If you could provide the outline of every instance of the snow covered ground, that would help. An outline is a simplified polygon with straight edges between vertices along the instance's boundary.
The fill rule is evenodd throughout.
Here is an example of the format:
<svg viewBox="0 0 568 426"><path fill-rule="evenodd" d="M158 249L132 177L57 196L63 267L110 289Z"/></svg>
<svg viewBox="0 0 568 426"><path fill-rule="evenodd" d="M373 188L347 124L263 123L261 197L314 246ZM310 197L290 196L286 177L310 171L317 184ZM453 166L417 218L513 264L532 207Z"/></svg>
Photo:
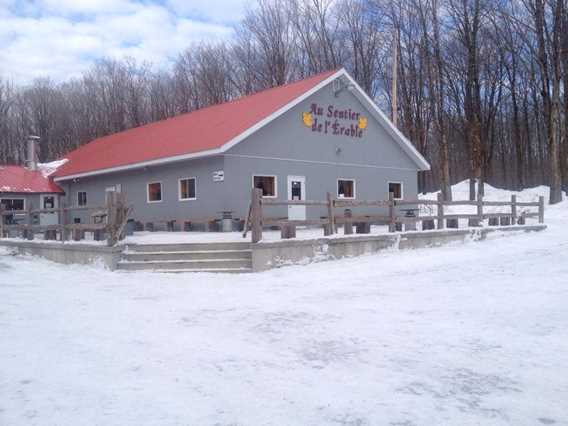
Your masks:
<svg viewBox="0 0 568 426"><path fill-rule="evenodd" d="M194 274L190 275L122 274L81 266L67 267L36 259L0 253L0 425L457 425L568 425L568 202L547 209L548 231L506 237L494 236L488 241L442 248L394 252L305 266L295 266L258 274L228 275Z"/></svg>
<svg viewBox="0 0 568 426"><path fill-rule="evenodd" d="M124 240L123 244L160 244L218 242L250 242L251 238L250 231L244 239L242 232L144 232L135 232L133 236L129 236ZM324 236L322 227L315 227L305 228L299 227L297 230L297 239L335 238L338 235L342 236L342 229L338 229L338 234L326 237ZM281 241L281 230L263 230L263 241L268 242ZM388 233L388 226L372 225L371 231L373 234ZM362 234L352 234L351 237L368 237L368 235Z"/></svg>

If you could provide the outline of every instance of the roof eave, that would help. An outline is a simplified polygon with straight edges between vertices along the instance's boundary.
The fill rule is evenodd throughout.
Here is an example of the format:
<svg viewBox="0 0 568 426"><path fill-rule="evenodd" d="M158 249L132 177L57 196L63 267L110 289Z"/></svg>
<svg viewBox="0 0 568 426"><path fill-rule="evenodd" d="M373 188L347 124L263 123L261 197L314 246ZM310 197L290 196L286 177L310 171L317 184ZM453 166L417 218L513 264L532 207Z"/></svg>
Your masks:
<svg viewBox="0 0 568 426"><path fill-rule="evenodd" d="M401 147L406 154L411 158L416 165L419 171L426 171L431 170L430 164L414 146L392 122L385 115L376 104L344 69L342 69L343 73L349 81L356 89L356 96L360 97L370 106L375 117L383 126Z"/></svg>
<svg viewBox="0 0 568 426"><path fill-rule="evenodd" d="M7 194L24 195L31 195L52 194L63 194L66 192L62 190L60 191L0 191L0 196L3 195Z"/></svg>
<svg viewBox="0 0 568 426"><path fill-rule="evenodd" d="M194 159L218 155L223 152L219 149L212 149L214 150L209 150L192 153L160 158L158 159L135 163L127 164L109 168L101 169L79 173L54 177L54 182L61 182L69 180L82 178L117 172L133 170L141 168L172 163L185 160Z"/></svg>

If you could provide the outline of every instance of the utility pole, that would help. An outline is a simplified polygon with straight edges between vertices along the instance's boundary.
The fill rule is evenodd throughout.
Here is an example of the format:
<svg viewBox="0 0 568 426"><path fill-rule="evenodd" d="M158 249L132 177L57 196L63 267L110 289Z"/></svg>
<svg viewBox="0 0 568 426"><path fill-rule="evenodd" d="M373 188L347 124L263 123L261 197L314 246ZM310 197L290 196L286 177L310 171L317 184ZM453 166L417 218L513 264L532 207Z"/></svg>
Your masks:
<svg viewBox="0 0 568 426"><path fill-rule="evenodd" d="M391 119L394 126L397 127L398 110L397 93L398 66L398 46L399 42L398 33L396 28L394 33L393 48L393 56L392 79L392 95L391 100L392 102L391 107L392 111L392 115Z"/></svg>

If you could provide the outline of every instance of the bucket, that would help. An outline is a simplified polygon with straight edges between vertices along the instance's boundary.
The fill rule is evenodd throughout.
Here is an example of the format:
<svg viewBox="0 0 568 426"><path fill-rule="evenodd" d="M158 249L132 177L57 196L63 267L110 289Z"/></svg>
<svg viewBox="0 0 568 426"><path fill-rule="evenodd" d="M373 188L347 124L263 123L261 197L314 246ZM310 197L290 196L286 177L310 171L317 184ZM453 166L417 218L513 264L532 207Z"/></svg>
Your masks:
<svg viewBox="0 0 568 426"><path fill-rule="evenodd" d="M232 223L233 221L232 216L232 212L228 211L224 211L222 212L221 227L222 232L232 232L233 228L233 224Z"/></svg>
<svg viewBox="0 0 568 426"><path fill-rule="evenodd" d="M223 220L222 218L222 231L225 232L232 232L233 226L233 220L229 218L228 219L224 218Z"/></svg>

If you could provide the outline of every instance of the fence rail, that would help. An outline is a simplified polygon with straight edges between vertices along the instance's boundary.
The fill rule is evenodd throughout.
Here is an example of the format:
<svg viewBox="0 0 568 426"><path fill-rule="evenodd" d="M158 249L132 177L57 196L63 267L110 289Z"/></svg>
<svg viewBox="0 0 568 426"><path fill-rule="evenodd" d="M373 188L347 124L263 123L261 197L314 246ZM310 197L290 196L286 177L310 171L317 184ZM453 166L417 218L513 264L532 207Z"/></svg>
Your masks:
<svg viewBox="0 0 568 426"><path fill-rule="evenodd" d="M26 210L5 210L0 204L0 239L9 235L11 231L16 233L18 237L28 240L33 240L38 233L44 233L44 240L58 240L63 242L71 239L78 241L85 238L85 232L93 232L95 240L106 240L108 246L113 246L123 237L123 233L131 208L126 203L126 195L109 191L105 206L67 206L63 205L59 208L47 209L34 209L30 202ZM89 217L92 223L69 223L67 214L74 211L91 212ZM48 225L34 224L34 217L43 214L58 214L58 224ZM24 223L6 224L6 218L15 216L24 218Z"/></svg>
<svg viewBox="0 0 568 426"><path fill-rule="evenodd" d="M343 225L345 235L352 234L354 225L359 233L370 233L370 224L379 224L388 225L390 233L401 229L404 224L406 230L415 230L420 222L423 230L431 229L458 228L460 220L468 220L468 226L482 226L486 219L490 226L503 225L524 225L527 218L538 218L538 223L544 223L544 197L539 197L539 202L519 202L514 194L509 201L485 201L481 196L477 201L466 200L444 201L440 193L436 200L396 200L393 193L389 194L389 200L357 200L335 199L328 192L326 201L314 200L282 200L262 198L261 189L253 189L251 193L251 201L243 235L245 238L250 228L252 243L262 240L263 227L280 227L282 238L295 238L297 226L323 226L324 235L331 235L337 233L337 225ZM264 216L264 207L290 206L327 207L327 216L318 219L292 220L285 218L272 218ZM399 215L398 207L414 207L419 211L419 206L436 207L436 215L431 211L424 216L409 214ZM375 207L387 209L388 214L365 214L353 215L352 208ZM446 207L465 206L476 207L476 213L446 213ZM507 212L484 212L484 207L507 207L511 210ZM538 212L519 211L519 207L538 207ZM342 216L335 213L338 208L346 209Z"/></svg>

